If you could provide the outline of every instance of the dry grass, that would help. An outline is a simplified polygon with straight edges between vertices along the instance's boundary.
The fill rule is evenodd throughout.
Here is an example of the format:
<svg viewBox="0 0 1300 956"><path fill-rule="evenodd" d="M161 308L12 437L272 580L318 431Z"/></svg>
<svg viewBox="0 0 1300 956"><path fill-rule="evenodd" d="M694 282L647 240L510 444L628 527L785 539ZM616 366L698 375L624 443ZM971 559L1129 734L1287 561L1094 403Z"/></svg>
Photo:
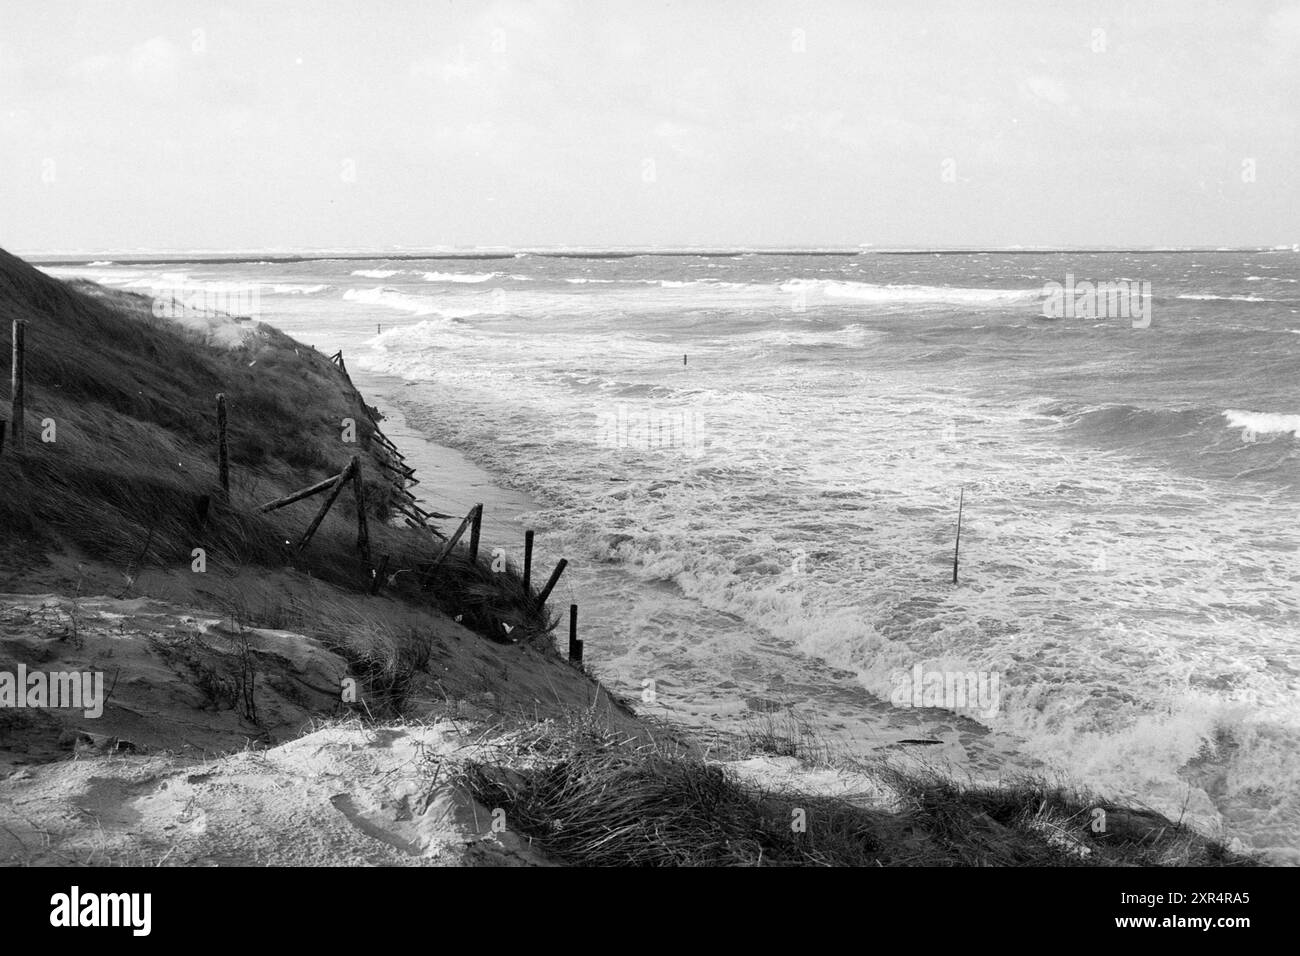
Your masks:
<svg viewBox="0 0 1300 956"><path fill-rule="evenodd" d="M483 806L505 809L508 828L528 836L557 861L589 866L1229 866L1254 864L1185 826L1146 810L1133 810L1036 779L995 787L961 786L939 774L919 773L885 765L858 768L898 795L887 809L860 799L764 789L680 745L612 734L591 721L547 722L531 730L506 736L503 743L455 769L458 780ZM805 727L794 740L765 733L757 738L760 754L796 755L809 738ZM1097 830L1100 809L1107 825Z"/></svg>

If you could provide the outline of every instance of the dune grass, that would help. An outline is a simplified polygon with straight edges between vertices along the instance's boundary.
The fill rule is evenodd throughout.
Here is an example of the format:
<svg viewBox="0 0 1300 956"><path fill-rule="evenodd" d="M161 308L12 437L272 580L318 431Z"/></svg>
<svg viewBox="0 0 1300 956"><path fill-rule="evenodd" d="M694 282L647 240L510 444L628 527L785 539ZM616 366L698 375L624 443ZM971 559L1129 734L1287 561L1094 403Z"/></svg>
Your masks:
<svg viewBox="0 0 1300 956"><path fill-rule="evenodd" d="M386 593L457 615L465 626L500 642L529 642L549 633L555 621L523 589L517 572L494 573L486 560L471 561L463 544L428 577L422 572L442 544L429 532L392 523L395 488L383 468L374 425L362 398L327 357L262 324L237 348L218 347L206 336L151 314L150 299L130 293L62 283L0 250L0 302L7 317L27 320L26 452L15 455L11 440L0 460L0 525L7 533L0 560L12 564L50 549L66 547L121 570L125 596L146 568L192 569L196 549L202 549L207 573L236 576L267 568L289 568L354 591L366 591L374 577L356 549L356 510L350 489L341 495L309 546L299 554L295 547L322 501L315 496L265 515L256 506L340 472L356 454L361 460L373 560L390 556ZM216 394L225 393L229 407L230 495L222 495L216 480ZM0 328L0 354L8 355L12 342L9 321ZM354 422L355 442L345 442L344 419Z"/></svg>
<svg viewBox="0 0 1300 956"><path fill-rule="evenodd" d="M666 736L652 740L611 733L589 720L550 721L508 737L484 759L465 761L455 771L458 780L484 807L504 809L508 828L532 838L546 854L574 866L1233 866L1254 864L1186 826L1147 810L1134 810L1077 790L1029 777L995 786L962 785L943 775L881 763L852 765L849 769L892 794L887 806L863 796L834 796L766 788ZM807 727L781 741L779 731L741 738L759 743L756 754L793 756L808 751Z"/></svg>

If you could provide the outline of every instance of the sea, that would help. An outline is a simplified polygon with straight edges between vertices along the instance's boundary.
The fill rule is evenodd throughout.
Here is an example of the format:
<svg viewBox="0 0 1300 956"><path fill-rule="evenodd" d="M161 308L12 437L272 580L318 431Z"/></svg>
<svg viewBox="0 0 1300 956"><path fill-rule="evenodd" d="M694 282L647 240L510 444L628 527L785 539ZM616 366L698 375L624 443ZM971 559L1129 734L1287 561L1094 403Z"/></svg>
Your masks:
<svg viewBox="0 0 1300 956"><path fill-rule="evenodd" d="M738 731L775 712L795 714L851 757L923 756L975 781L1041 772L1159 810L1275 862L1300 864L1300 254L1292 250L1028 252L606 251L325 255L66 264L45 269L151 295L255 287L255 316L328 353L340 350L367 398L421 439L489 476L486 488L438 484L436 468L417 488L429 506L456 519L486 498L485 547L519 563L524 527L537 531L539 578L562 556L570 563L551 600L566 641L569 604L577 604L588 667L642 710L706 732Z"/></svg>

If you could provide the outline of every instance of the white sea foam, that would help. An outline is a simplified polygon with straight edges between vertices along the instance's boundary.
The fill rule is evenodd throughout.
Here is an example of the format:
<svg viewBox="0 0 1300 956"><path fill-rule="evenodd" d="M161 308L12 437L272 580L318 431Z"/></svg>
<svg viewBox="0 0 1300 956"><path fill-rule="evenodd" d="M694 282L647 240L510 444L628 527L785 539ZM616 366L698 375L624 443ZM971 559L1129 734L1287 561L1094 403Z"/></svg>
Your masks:
<svg viewBox="0 0 1300 956"><path fill-rule="evenodd" d="M437 315L449 318L467 317L480 314L482 310L471 307L459 307L451 306L431 297L419 296L384 287L368 289L348 289L343 296L344 300L370 305L378 305L418 315Z"/></svg>
<svg viewBox="0 0 1300 956"><path fill-rule="evenodd" d="M1229 427L1243 429L1254 434L1289 433L1300 438L1300 414L1292 414L1257 412L1230 409L1223 412L1228 421Z"/></svg>
<svg viewBox="0 0 1300 956"><path fill-rule="evenodd" d="M499 276L499 273L474 273L470 274L435 272L424 272L422 276L425 282L442 282L475 284L488 281Z"/></svg>
<svg viewBox="0 0 1300 956"><path fill-rule="evenodd" d="M351 275L365 278L382 279L389 278L402 272L402 270L396 269L360 269L362 270L352 270Z"/></svg>
<svg viewBox="0 0 1300 956"><path fill-rule="evenodd" d="M861 282L806 279L793 279L779 286L782 292L812 294L819 293L829 299L841 299L882 304L920 304L1004 307L1010 305L1035 302L1042 297L1042 289L1000 289L915 285L874 284Z"/></svg>
<svg viewBox="0 0 1300 956"><path fill-rule="evenodd" d="M307 295L317 294L332 288L327 284L303 285L281 283L269 285L268 290L273 294Z"/></svg>

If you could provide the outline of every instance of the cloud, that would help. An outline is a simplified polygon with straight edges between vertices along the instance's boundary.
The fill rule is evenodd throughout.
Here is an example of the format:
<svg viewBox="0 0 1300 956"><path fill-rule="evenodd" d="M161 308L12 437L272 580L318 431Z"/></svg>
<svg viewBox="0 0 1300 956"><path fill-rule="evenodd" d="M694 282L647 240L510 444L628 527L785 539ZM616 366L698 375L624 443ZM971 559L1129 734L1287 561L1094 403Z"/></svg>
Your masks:
<svg viewBox="0 0 1300 956"><path fill-rule="evenodd" d="M1020 85L1022 95L1039 104L1045 104L1058 107L1064 107L1069 100L1069 96L1063 84L1055 78L1042 74L1034 74L1023 78Z"/></svg>
<svg viewBox="0 0 1300 956"><path fill-rule="evenodd" d="M165 37L156 36L130 49L129 61L130 73L137 83L156 94L174 93L180 72L178 52L174 44Z"/></svg>

